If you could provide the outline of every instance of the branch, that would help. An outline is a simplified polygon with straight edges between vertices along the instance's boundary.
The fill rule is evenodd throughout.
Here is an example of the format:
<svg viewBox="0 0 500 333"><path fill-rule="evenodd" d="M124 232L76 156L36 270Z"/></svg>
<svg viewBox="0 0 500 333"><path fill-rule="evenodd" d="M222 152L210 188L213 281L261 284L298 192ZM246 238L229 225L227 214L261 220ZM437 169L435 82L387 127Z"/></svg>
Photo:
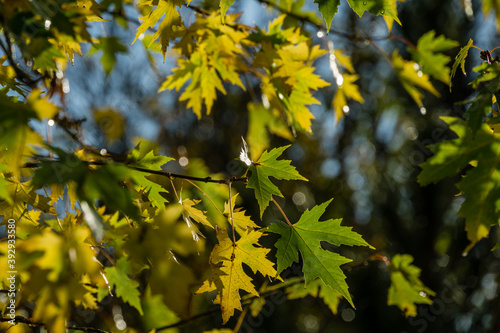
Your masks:
<svg viewBox="0 0 500 333"><path fill-rule="evenodd" d="M246 183L248 181L248 177L242 177L238 178L232 177L229 179L223 179L217 180L210 177L199 177L184 175L163 171L146 169L146 168L130 166L125 163L122 163L127 167L134 170L142 172L147 173L158 175L170 178L176 178L194 181L198 181L208 183L226 184L227 185L233 182L242 182ZM40 167L42 163L53 163L59 161L42 161L30 162L26 163L21 167L26 168L35 168ZM92 165L101 166L111 164L106 162L98 161L83 161L81 162L87 165Z"/></svg>
<svg viewBox="0 0 500 333"><path fill-rule="evenodd" d="M46 324L38 322L35 322L27 318L21 316L17 316L14 318L14 322L19 323L24 323L30 326L41 327L41 326L46 327ZM96 328L90 327L89 327L88 327L66 326L66 329L71 330L76 330L88 332L107 333L112 333L111 331L107 331ZM7 322L12 321L12 318L1 317L0 322Z"/></svg>

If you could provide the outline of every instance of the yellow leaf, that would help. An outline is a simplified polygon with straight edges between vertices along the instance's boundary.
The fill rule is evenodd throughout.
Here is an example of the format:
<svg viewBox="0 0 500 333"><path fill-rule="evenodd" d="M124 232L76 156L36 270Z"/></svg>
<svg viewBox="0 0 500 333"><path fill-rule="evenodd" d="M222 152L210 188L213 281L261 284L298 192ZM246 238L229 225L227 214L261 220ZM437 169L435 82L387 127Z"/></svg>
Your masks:
<svg viewBox="0 0 500 333"><path fill-rule="evenodd" d="M94 118L98 126L101 130L105 136L106 140L113 141L120 139L124 135L125 131L125 120L121 114L114 110L110 108L103 109L95 109L93 112Z"/></svg>
<svg viewBox="0 0 500 333"><path fill-rule="evenodd" d="M337 91L333 100L333 106L335 113L337 122L344 116L344 112L348 111L347 99L352 99L360 103L364 103L364 100L359 92L359 88L354 82L360 77L355 74L343 74L343 84L337 88Z"/></svg>
<svg viewBox="0 0 500 333"><path fill-rule="evenodd" d="M400 79L401 83L405 89L419 106L422 106L422 100L423 94L418 89L418 88L426 90L438 97L440 96L439 92L434 88L430 81L429 76L421 71L416 63L412 61L407 61L402 58L397 51L394 51L392 55L393 66L399 79Z"/></svg>
<svg viewBox="0 0 500 333"><path fill-rule="evenodd" d="M233 219L235 230L240 234L244 233L255 228L259 228L259 226L254 223L249 216L245 216L245 210L242 210L242 208L235 208L236 201L238 193L231 198L231 203L233 210ZM227 217L229 223L231 224L231 217L229 204L227 201L224 205L224 210L223 214Z"/></svg>
<svg viewBox="0 0 500 333"><path fill-rule="evenodd" d="M184 219L193 219L196 221L213 229L214 228L212 224L210 223L205 215L206 212L205 212L193 207L195 205L201 202L201 200L196 200L186 199L182 201L183 213Z"/></svg>
<svg viewBox="0 0 500 333"><path fill-rule="evenodd" d="M214 265L208 278L196 293L200 293L218 290L218 294L214 301L215 304L221 304L223 323L225 324L234 313L235 309L242 310L241 306L239 290L242 289L253 295L260 296L252 283L252 279L247 275L243 269L243 263L250 267L254 274L258 271L265 276L276 277L277 273L272 262L267 259L266 256L270 250L260 247L258 241L262 234L260 231L252 231L245 233L235 244L230 240L226 230L220 229L216 231L219 244L216 244L210 256L210 263ZM222 266L216 266L222 264Z"/></svg>
<svg viewBox="0 0 500 333"><path fill-rule="evenodd" d="M165 55L170 39L174 37L176 31L182 30L184 28L180 15L176 9L177 6L181 6L186 2L183 0L160 0L156 9L147 16L141 17L142 24L138 28L133 44L141 34L144 34L148 28L153 28L161 17L164 16L162 21L151 41L149 46L160 37L162 53L165 61ZM141 4L152 5L154 1L145 1Z"/></svg>

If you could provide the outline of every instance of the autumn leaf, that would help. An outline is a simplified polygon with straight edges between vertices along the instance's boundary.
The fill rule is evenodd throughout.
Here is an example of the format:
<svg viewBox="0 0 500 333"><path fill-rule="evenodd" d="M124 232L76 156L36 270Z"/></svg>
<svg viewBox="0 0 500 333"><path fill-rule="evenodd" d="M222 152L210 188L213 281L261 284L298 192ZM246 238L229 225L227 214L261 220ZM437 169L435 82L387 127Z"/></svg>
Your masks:
<svg viewBox="0 0 500 333"><path fill-rule="evenodd" d="M421 71L415 62L405 60L399 55L397 51L393 51L392 58L393 66L398 77L402 85L420 108L423 104L422 101L423 95L419 89L423 89L428 91L438 97L440 96L439 92L434 87L431 83L428 75Z"/></svg>
<svg viewBox="0 0 500 333"><path fill-rule="evenodd" d="M176 8L177 6L181 6L187 1L183 0L161 0L157 1L151 0L142 0L141 5L153 6L154 3L157 3L157 8L152 11L148 16L141 17L142 24L138 27L136 35L132 44L136 41L139 36L145 33L148 28L154 28L159 19L164 16L162 21L152 39L149 46L160 37L161 48L164 60L165 60L165 54L170 41L175 36L175 32L183 29L184 27L181 17Z"/></svg>
<svg viewBox="0 0 500 333"><path fill-rule="evenodd" d="M417 315L417 311L416 304L432 304L432 300L428 297L436 294L424 285L419 278L421 269L411 264L413 261L413 257L407 254L401 255L397 254L392 258L390 268L391 284L388 291L388 305L396 305L404 312L406 317Z"/></svg>
<svg viewBox="0 0 500 333"><path fill-rule="evenodd" d="M245 211L240 207L235 209L235 205L238 193L231 198L231 203L233 210L233 221L235 229L240 235L250 230L255 229L260 227L254 223L249 216L245 215ZM224 210L223 214L227 218L229 223L231 224L231 216L229 204L227 201L224 205Z"/></svg>
<svg viewBox="0 0 500 333"><path fill-rule="evenodd" d="M255 192L255 196L259 204L261 218L273 195L283 196L280 191L270 180L269 177L273 177L282 180L307 180L296 171L295 167L291 166L289 160L276 160L289 146L283 146L285 147L275 148L269 152L265 151L264 152L257 162L253 163L248 169L251 173L247 184L247 188L252 188Z"/></svg>
<svg viewBox="0 0 500 333"><path fill-rule="evenodd" d="M336 253L325 250L321 247L320 242L325 241L337 246L344 245L354 245L372 247L358 234L352 231L350 227L340 226L341 219L319 222L320 216L324 213L326 208L332 200L305 211L297 223L293 225L289 225L282 223L275 223L270 226L268 231L282 235L275 245L277 249L277 270L279 274L294 262L299 262L299 250L304 263L303 268L306 286L317 278L321 278L326 285L337 291L353 305L345 280L346 278L340 266L352 261Z"/></svg>
<svg viewBox="0 0 500 333"><path fill-rule="evenodd" d="M213 225L210 223L205 215L206 212L200 210L194 207L193 206L201 202L201 200L184 199L181 203L182 204L184 220L190 225L192 220L202 224L209 227L213 229Z"/></svg>
<svg viewBox="0 0 500 333"><path fill-rule="evenodd" d="M217 234L218 243L214 248L210 256L210 262L213 266L210 276L198 290L196 293L202 293L217 290L218 294L213 303L221 305L223 323L225 324L234 313L234 309L242 310L241 306L239 290L242 289L253 295L258 297L259 295L254 286L251 279L243 269L243 264L249 267L255 275L259 271L263 276L276 277L276 271L273 263L266 258L270 250L261 247L258 243L259 238L263 235L261 231L249 231L243 234L237 242L233 243L224 229L218 229Z"/></svg>
<svg viewBox="0 0 500 333"><path fill-rule="evenodd" d="M355 74L342 74L343 80L342 85L338 86L333 101L333 106L336 116L337 122L342 118L347 108L348 111L349 109L347 102L348 99L352 99L360 103L364 103L364 100L359 91L359 88L354 82L359 79L359 75Z"/></svg>

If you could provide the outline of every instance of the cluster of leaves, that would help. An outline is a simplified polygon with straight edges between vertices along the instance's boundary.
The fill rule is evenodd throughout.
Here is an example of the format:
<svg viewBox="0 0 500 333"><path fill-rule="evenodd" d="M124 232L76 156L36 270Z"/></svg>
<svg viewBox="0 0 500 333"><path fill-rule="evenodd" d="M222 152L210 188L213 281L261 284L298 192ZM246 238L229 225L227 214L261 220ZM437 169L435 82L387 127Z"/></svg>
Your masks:
<svg viewBox="0 0 500 333"><path fill-rule="evenodd" d="M465 228L470 245L465 249L465 254L478 242L489 235L491 227L499 223L500 208L498 198L500 185L499 172L499 133L498 100L500 88L500 59L492 57L490 51L481 51L480 56L484 62L472 70L478 74L471 84L478 94L471 100L467 100L463 104L469 104L464 119L446 117L442 118L456 135L457 138L434 144L429 147L434 155L421 165L422 171L418 179L423 186L463 172L465 174L456 185L465 198L459 213L465 220ZM470 39L466 46L462 48L457 56L451 72L450 83L459 66L465 75L465 62L470 49L475 46Z"/></svg>
<svg viewBox="0 0 500 333"><path fill-rule="evenodd" d="M0 212L4 226L10 218L16 220L18 287L16 302L29 308L32 321L42 323L53 332L64 332L75 307L93 311L106 302L117 302L116 296L140 314L143 327L150 330L190 317L194 308L203 303L194 293L216 292L214 303L219 304L224 324L245 304L249 304L253 315L259 312L266 293L284 287L290 300L310 295L322 298L334 314L342 297L353 305L342 266L352 260L324 248L322 244L374 248L350 227L341 226L341 219L319 221L331 200L305 211L296 223L291 223L283 211L284 222L273 223L266 229L267 222L252 221L231 187L235 180L213 175L201 164L190 163L189 175L175 175L165 171L172 158L164 156L144 141L124 156L117 156L80 144L78 149L64 150L43 138L34 128L48 119L57 122L74 140L76 123L66 118L51 97L58 94L64 96L64 69L81 50L81 43L93 43L91 54L100 52L104 73L111 74L118 54L128 50L116 37L93 38L89 32L89 22L102 21L105 13L126 26L125 6L133 1L5 1L0 3L0 21L4 39L0 41L6 55L0 58L0 110ZM142 14L134 41L140 40L149 27L157 30L151 38L143 38L147 47L158 44L164 58L169 47L178 54L177 66L159 90L184 90L179 98L200 118L204 110L210 115L219 93L226 94L229 83L245 89L243 75L260 82L261 98L248 104L250 157L245 150L240 157L247 167L241 179L255 195L261 219L272 200L282 192L271 179L307 181L286 159L279 159L288 146L269 149L269 132L292 141L296 131L311 133L312 114L309 107L320 102L312 94L330 84L315 72L314 61L327 53L338 86L332 106L340 120L349 99L362 103L363 99L356 83L358 76L347 52L317 45L306 29L286 26L287 15L278 16L266 29L238 24L238 15L226 13L234 1L220 1L220 12L209 12L197 7L196 21L187 25L178 11L181 6L190 5L190 1L141 0L136 8ZM481 123L488 107L482 107L480 117L472 110L467 124L453 123L460 139L450 144L455 150L436 147L436 155L427 162L434 175L421 174L422 183L436 181L479 159L478 167L468 173L461 186L464 193L477 190L476 173L496 178L496 148L496 135ZM389 60L402 84L418 105L422 105L422 89L438 95L430 77L446 83L450 72L446 65L449 59L443 52L455 46L454 42L430 31L410 50L414 60L404 60L396 50ZM411 265L412 257L396 256L388 266L391 276L388 303L397 305L408 315L415 315L415 304L429 304L432 293L419 279L419 269ZM385 18L390 30L394 21L398 22L396 0L348 1L349 6L360 16L366 11ZM466 205L483 205L485 214L495 215L498 205L489 206L497 196L495 183L491 183ZM108 133L109 140L115 140L123 134L123 119L116 111L105 109L94 111L95 120L111 118L119 130ZM497 65L494 61L480 69L483 78L475 83L496 92ZM340 1L316 1L328 32ZM481 215L468 224L472 241L484 236L490 225ZM276 266L261 240L268 232L280 235L276 243ZM281 279L285 269L301 261L304 278ZM10 49L13 41L27 67L16 62ZM8 258L8 242L1 241L0 254L2 262ZM9 290L7 270L1 270L1 289ZM262 275L279 281L274 283L258 285ZM286 0L276 8L291 10L294 1ZM208 258L199 255L211 244L216 242ZM183 180L183 192L177 193L174 181ZM221 184L226 187L220 192L212 188ZM249 294L240 297L240 289ZM347 71L341 74L338 65Z"/></svg>

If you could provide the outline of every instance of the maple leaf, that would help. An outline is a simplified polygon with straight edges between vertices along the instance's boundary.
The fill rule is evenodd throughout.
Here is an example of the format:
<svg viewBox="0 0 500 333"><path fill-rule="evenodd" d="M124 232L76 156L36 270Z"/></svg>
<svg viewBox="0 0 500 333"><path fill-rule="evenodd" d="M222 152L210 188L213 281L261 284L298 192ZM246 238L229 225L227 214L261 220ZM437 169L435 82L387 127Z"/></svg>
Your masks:
<svg viewBox="0 0 500 333"><path fill-rule="evenodd" d="M130 177L133 181L137 190L142 188L145 192L153 206L164 209L167 201L161 193L168 193L168 191L159 184L147 178L151 175L146 172L132 169L130 169ZM132 168L136 167L149 170L162 171L162 166L172 160L173 158L154 154L152 150L146 153L140 148L141 144L140 143L128 154L126 165Z"/></svg>
<svg viewBox="0 0 500 333"><path fill-rule="evenodd" d="M441 52L451 49L459 45L459 42L449 39L442 35L435 37L435 31L431 30L419 38L416 49L409 48L409 50L412 54L415 61L420 64L423 72L446 84L449 83L450 73L450 68L446 65L450 62L451 58Z"/></svg>
<svg viewBox="0 0 500 333"><path fill-rule="evenodd" d="M455 58L455 61L452 67L450 78L450 89L451 87L451 79L454 77L459 65L460 65L463 74L466 75L465 68L465 61L468 55L469 48L470 49L473 45L473 40L469 38L468 44L461 48L459 52Z"/></svg>
<svg viewBox="0 0 500 333"><path fill-rule="evenodd" d="M258 158L264 150L268 148L270 144L270 138L268 132L286 139L293 142L294 138L284 119L280 115L278 110L273 108L274 109L267 108L262 104L249 103L247 106L248 112L249 122L246 138L249 146L250 154L253 158Z"/></svg>
<svg viewBox="0 0 500 333"><path fill-rule="evenodd" d="M417 311L416 304L432 304L432 300L427 296L431 295L435 295L435 293L424 285L419 278L421 269L411 264L413 261L413 257L407 254L401 255L398 254L393 257L389 269L390 270L391 284L388 291L388 305L396 305L404 312L406 317L411 316L417 316Z"/></svg>
<svg viewBox="0 0 500 333"><path fill-rule="evenodd" d="M360 103L364 103L364 100L359 91L359 88L354 82L359 79L359 75L353 74L343 74L343 81L342 85L338 86L335 96L333 100L333 105L336 116L337 122L343 117L346 106L348 109L347 102L348 98L352 99Z"/></svg>
<svg viewBox="0 0 500 333"><path fill-rule="evenodd" d="M458 138L431 145L430 148L435 154L421 165L422 171L418 177L418 181L422 186L431 183L435 183L443 178L455 175L462 169L471 164L477 165L472 169L468 171L457 186L465 195L465 199L458 213L465 218L465 229L470 243L464 252L466 253L481 239L488 236L491 226L499 223L500 205L500 140L499 136L492 132L487 124L483 124L475 134L469 130L465 121L460 119L448 117L441 117L458 136ZM477 164L472 162L477 160Z"/></svg>
<svg viewBox="0 0 500 333"><path fill-rule="evenodd" d="M272 198L272 195L282 196L282 195L278 188L270 181L269 177L273 177L277 179L286 180L303 180L307 181L307 179L300 175L293 166L290 165L291 160L276 160L290 145L282 147L275 148L269 152L265 151L261 156L257 162L252 164L249 168L251 174L247 184L247 188L251 188L255 190L255 195L260 207L260 216L262 216Z"/></svg>
<svg viewBox="0 0 500 333"><path fill-rule="evenodd" d="M318 4L318 9L322 16L323 16L327 29L327 33L329 32L331 25L331 23L334 17L338 10L338 6L340 5L340 0L316 0L313 2Z"/></svg>
<svg viewBox="0 0 500 333"><path fill-rule="evenodd" d="M242 210L242 208L234 208L238 194L235 194L231 200L231 204L233 208L233 221L235 229L240 235L246 232L255 228L259 228L259 226L252 221L250 217L245 215L245 210ZM224 211L223 213L231 225L231 217L229 204L227 201L224 205Z"/></svg>
<svg viewBox="0 0 500 333"><path fill-rule="evenodd" d="M375 15L380 15L387 16L391 18L401 25L401 23L397 15L396 0L347 0L348 3L353 10L361 17L365 11L367 11Z"/></svg>
<svg viewBox="0 0 500 333"><path fill-rule="evenodd" d="M316 279L306 285L302 283L292 285L286 289L287 299L291 300L296 299L303 298L309 295L317 298L321 298L325 304L329 307L330 311L335 315L337 314L338 310L338 306L342 297L339 292L331 288L327 285L320 279Z"/></svg>
<svg viewBox="0 0 500 333"><path fill-rule="evenodd" d="M294 262L299 262L299 250L304 263L302 270L304 274L306 286L319 277L327 285L337 291L353 305L345 280L346 278L340 266L352 260L322 248L320 242L325 241L337 246L344 245L354 245L372 247L358 234L352 231L350 227L340 226L341 219L319 222L320 216L324 213L331 200L304 212L298 222L293 225L281 223L275 223L270 226L268 231L282 235L275 245L277 249L277 270L279 274Z"/></svg>
<svg viewBox="0 0 500 333"><path fill-rule="evenodd" d="M242 310L241 306L239 290L242 289L257 297L259 296L250 278L243 269L243 264L247 265L255 274L259 271L263 276L276 277L276 271L273 263L266 258L266 256L270 250L261 247L258 243L259 238L263 235L261 231L249 231L243 234L239 240L235 243L230 240L225 229L218 229L217 234L218 244L214 248L210 256L210 263L214 265L208 278L196 293L209 292L215 290L219 291L213 303L221 305L223 323L225 324L234 313L235 309Z"/></svg>
<svg viewBox="0 0 500 333"><path fill-rule="evenodd" d="M217 96L217 91L227 94L223 84L223 80L239 86L243 89L245 88L239 77L240 67L244 66L241 44L249 33L243 32L236 32L234 27L223 26L214 13L210 17L200 18L191 26L176 47L188 59L178 58L178 67L173 69L173 72L161 86L159 90L174 89L178 91L190 80L185 90L179 97L179 101L188 101L187 107L192 108L194 113L201 119L203 103L205 105L207 114L210 114L212 107ZM232 23L236 17L229 15L227 24ZM200 40L195 44L191 43L194 37Z"/></svg>
<svg viewBox="0 0 500 333"><path fill-rule="evenodd" d="M188 225L191 225L190 220L194 220L200 223L213 229L214 228L212 224L210 223L205 215L206 212L200 210L194 207L193 206L201 202L201 200L198 200L186 199L181 202L183 209L183 216Z"/></svg>
<svg viewBox="0 0 500 333"><path fill-rule="evenodd" d="M176 31L183 29L183 23L180 15L176 9L177 6L181 6L187 1L183 0L159 0L157 3L157 8L148 15L140 18L142 24L138 27L136 35L132 44L136 41L139 36L145 33L148 28L153 28L161 17L165 16L162 21L152 39L149 45L150 46L160 37L161 48L164 60L165 62L165 53L170 41L175 35ZM147 5L152 6L155 1L151 0L143 0L140 5Z"/></svg>
<svg viewBox="0 0 500 333"><path fill-rule="evenodd" d="M126 302L138 310L141 315L144 315L140 299L140 294L137 288L140 284L136 281L132 280L129 276L131 272L131 265L124 256L116 262L116 266L111 267L107 267L104 269L110 288L115 288L116 295L122 298Z"/></svg>
<svg viewBox="0 0 500 333"><path fill-rule="evenodd" d="M392 55L393 66L398 77L402 85L409 94L418 105L422 107L422 100L423 94L417 89L420 88L426 90L438 97L440 96L439 92L434 88L429 79L429 76L418 69L418 65L414 62L405 60L399 55L397 51L394 51Z"/></svg>
<svg viewBox="0 0 500 333"><path fill-rule="evenodd" d="M224 19L228 9L234 2L236 0L222 0L220 1L221 19L224 24Z"/></svg>

